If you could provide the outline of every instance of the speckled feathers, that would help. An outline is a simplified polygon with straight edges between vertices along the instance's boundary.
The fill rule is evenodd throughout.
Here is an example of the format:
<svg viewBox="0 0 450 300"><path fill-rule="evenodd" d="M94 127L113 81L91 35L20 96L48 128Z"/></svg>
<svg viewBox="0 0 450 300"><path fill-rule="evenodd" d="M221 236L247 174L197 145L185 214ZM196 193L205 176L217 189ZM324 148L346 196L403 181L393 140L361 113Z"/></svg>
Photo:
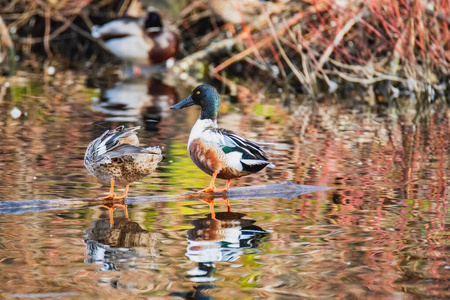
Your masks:
<svg viewBox="0 0 450 300"><path fill-rule="evenodd" d="M144 177L152 173L156 169L157 165L163 158L159 147L155 147L143 148L138 146L139 142L136 131L141 127L134 127L126 129L121 125L115 129L106 131L103 135L91 142L88 147L85 156L84 162L87 169L92 175L101 180L107 182L113 179L120 185L127 185Z"/></svg>

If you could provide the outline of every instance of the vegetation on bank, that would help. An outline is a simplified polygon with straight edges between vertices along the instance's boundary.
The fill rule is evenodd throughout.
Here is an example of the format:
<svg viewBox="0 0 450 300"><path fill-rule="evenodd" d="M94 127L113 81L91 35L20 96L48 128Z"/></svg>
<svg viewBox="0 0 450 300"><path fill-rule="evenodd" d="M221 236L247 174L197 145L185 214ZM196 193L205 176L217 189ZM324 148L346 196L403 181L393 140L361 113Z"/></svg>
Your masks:
<svg viewBox="0 0 450 300"><path fill-rule="evenodd" d="M176 22L184 42L179 54L174 73L185 73L194 78L221 80L234 90L244 94L249 91L244 85L253 89L272 89L281 88L314 96L341 88L370 87L388 99L403 93L426 93L430 101L437 93L447 97L450 69L450 5L448 1L408 1L370 0L348 1L326 0L276 1L269 6L263 3L256 8L259 18L245 25L251 32L250 36L241 33L242 25L233 26L238 31L231 35L221 18L213 13L205 1L197 1L184 5L183 1L171 1L178 6L183 5ZM135 1L46 1L16 0L0 4L0 29L2 40L0 59L3 63L2 73L13 74L17 58L22 66L28 66L38 69L43 65L36 62L57 57L62 62L58 67L63 69L73 67L92 68L97 63L106 64L104 52L90 34L90 28L124 14Z"/></svg>

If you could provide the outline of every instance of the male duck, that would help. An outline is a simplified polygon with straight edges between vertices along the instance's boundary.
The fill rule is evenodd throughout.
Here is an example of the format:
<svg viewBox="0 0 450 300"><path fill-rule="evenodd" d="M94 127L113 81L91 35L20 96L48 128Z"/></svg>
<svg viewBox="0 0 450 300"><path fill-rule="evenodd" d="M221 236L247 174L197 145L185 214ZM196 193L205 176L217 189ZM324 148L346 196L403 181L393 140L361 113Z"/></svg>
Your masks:
<svg viewBox="0 0 450 300"><path fill-rule="evenodd" d="M163 158L159 147L151 147L145 148L139 147L139 142L136 130L140 129L139 126L126 129L122 125L112 130L107 130L99 137L90 143L85 153L84 162L85 166L90 173L97 178L103 181L111 183L110 194L102 199L107 200L126 198L130 183L141 179L150 174L156 169L157 165ZM116 197L114 193L114 187L115 183L126 186L125 190L122 196Z"/></svg>
<svg viewBox="0 0 450 300"><path fill-rule="evenodd" d="M228 191L231 185L232 179L258 172L267 166L274 166L268 159L266 155L259 145L240 136L236 133L229 130L217 127L217 117L220 97L215 88L208 85L198 85L188 98L171 107L171 109L180 109L194 105L198 105L202 108L199 118L196 122L191 131L188 143L188 151L191 158L196 165L207 174L212 175L212 179L208 188L201 190L201 192ZM216 189L214 185L216 177L229 180L224 188Z"/></svg>
<svg viewBox="0 0 450 300"><path fill-rule="evenodd" d="M152 10L144 17L137 18L128 16L114 20L101 26L94 26L92 29L92 36L102 39L107 47L113 54L122 59L133 64L140 65L151 65L163 62L175 55L179 47L180 37L178 33L166 26L163 26L160 15Z"/></svg>

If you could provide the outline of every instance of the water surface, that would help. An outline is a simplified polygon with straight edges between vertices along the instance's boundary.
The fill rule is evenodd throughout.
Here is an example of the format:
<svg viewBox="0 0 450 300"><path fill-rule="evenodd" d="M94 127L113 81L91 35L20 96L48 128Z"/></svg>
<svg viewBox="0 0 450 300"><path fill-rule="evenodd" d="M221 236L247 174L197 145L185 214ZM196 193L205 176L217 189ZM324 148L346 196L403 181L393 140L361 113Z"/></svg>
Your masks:
<svg viewBox="0 0 450 300"><path fill-rule="evenodd" d="M236 181L234 185L242 187L291 181L298 184L336 187L332 190L306 194L293 198L230 199L231 212L223 201L216 201L214 220L207 204L201 201L177 201L133 204L128 206L129 219L125 218L122 208L115 210L114 226L110 224L108 210L99 206L81 209L42 211L0 215L1 298L20 296L107 299L135 298L242 299L266 298L273 299L311 298L374 299L436 299L449 297L448 219L449 149L449 108L437 100L425 112L409 98L400 99L397 106L368 107L364 101L348 101L331 98L313 102L285 93L242 104L224 95L218 123L260 143L277 166ZM161 145L166 158L155 173L131 186L129 196L171 195L196 191L208 185L210 177L198 170L188 157L186 148L189 132L198 115L198 108L170 112L169 107L190 93L192 87L171 87L155 80L139 80L116 84L103 91L83 87L60 89L55 85L36 82L10 83L0 104L0 200L17 201L39 199L86 198L107 195L109 185L92 177L84 168L83 157L88 143L107 129L123 124L127 126L142 126L139 136L143 145Z"/></svg>

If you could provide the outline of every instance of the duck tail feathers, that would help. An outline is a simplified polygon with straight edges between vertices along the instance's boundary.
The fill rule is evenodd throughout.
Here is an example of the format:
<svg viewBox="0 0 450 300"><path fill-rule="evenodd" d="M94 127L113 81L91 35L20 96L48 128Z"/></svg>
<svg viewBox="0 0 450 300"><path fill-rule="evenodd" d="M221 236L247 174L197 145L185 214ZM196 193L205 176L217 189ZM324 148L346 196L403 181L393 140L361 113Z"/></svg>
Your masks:
<svg viewBox="0 0 450 300"><path fill-rule="evenodd" d="M150 152L149 153L161 155L162 153L162 152L159 146L154 146L156 147L149 147L145 148L146 152Z"/></svg>

